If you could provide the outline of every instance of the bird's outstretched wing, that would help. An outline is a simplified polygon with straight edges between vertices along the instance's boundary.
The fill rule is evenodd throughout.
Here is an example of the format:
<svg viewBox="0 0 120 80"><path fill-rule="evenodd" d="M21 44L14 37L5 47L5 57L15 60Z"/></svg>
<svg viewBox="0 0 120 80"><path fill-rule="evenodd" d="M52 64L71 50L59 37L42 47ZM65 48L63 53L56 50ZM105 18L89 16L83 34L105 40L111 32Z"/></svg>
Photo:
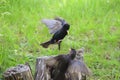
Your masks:
<svg viewBox="0 0 120 80"><path fill-rule="evenodd" d="M43 19L42 22L43 23L49 28L50 34L53 34L60 30L63 26L65 21L63 19L59 18L54 18L56 19Z"/></svg>
<svg viewBox="0 0 120 80"><path fill-rule="evenodd" d="M59 17L54 18L56 19L44 19L43 18L42 23L44 23L49 29L50 34L53 34L60 30L66 22L65 21L65 20Z"/></svg>

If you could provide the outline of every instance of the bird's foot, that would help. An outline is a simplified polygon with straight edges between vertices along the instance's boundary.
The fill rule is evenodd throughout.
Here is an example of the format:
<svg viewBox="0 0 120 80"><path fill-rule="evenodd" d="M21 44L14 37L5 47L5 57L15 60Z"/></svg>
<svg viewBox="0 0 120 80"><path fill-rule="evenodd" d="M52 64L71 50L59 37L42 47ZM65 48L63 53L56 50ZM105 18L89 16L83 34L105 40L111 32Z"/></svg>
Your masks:
<svg viewBox="0 0 120 80"><path fill-rule="evenodd" d="M58 43L58 48L60 51L60 45L62 41L63 40L60 40L56 43Z"/></svg>

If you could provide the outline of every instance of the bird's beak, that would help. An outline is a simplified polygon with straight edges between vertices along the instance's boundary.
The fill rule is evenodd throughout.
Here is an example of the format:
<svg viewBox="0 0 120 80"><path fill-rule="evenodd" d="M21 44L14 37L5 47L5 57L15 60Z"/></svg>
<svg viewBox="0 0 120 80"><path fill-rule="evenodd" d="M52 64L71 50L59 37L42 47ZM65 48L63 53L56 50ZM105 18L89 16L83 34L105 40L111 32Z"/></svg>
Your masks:
<svg viewBox="0 0 120 80"><path fill-rule="evenodd" d="M67 30L68 35L69 33L69 31Z"/></svg>

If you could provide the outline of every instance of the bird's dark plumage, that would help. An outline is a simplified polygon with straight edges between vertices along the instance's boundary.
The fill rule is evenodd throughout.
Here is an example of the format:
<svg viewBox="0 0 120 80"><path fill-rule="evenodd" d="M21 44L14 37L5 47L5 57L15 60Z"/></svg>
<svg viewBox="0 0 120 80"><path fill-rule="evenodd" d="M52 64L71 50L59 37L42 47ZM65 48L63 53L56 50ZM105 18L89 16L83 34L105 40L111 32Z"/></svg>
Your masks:
<svg viewBox="0 0 120 80"><path fill-rule="evenodd" d="M56 44L57 43L60 51L60 45L62 41L63 38L64 40L64 37L68 34L67 31L69 30L70 26L68 23L66 23L64 19L59 18L55 18L54 20L45 19L44 18L43 23L45 23L50 30L50 33L53 34L52 38L48 41L44 43L43 43L40 45L44 47L45 48L49 48L47 47L51 44Z"/></svg>

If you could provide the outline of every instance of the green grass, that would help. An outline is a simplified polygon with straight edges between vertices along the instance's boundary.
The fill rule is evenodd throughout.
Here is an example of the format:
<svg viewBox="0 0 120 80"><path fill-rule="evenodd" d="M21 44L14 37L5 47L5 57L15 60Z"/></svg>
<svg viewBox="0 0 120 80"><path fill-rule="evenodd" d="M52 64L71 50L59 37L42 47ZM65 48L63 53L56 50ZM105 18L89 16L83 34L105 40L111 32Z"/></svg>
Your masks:
<svg viewBox="0 0 120 80"><path fill-rule="evenodd" d="M71 48L72 47L77 49L83 47L85 48L85 61L88 66L89 66L93 73L91 80L119 80L120 78L120 45L120 0L66 0L50 0L52 1L46 0L0 0L0 75L8 68L12 66L14 66L18 64L22 64L26 62L30 62L31 64L35 63L35 58L41 56L54 55L58 54L67 53L70 47ZM71 26L70 30L70 34L65 38L62 44L62 47L61 51L58 51L56 45L51 47L47 49L42 48L39 44L50 39L50 34L48 33L48 29L42 24L41 24L40 20L44 18L54 18L55 16L59 16L64 18ZM35 65L31 65L33 70Z"/></svg>

